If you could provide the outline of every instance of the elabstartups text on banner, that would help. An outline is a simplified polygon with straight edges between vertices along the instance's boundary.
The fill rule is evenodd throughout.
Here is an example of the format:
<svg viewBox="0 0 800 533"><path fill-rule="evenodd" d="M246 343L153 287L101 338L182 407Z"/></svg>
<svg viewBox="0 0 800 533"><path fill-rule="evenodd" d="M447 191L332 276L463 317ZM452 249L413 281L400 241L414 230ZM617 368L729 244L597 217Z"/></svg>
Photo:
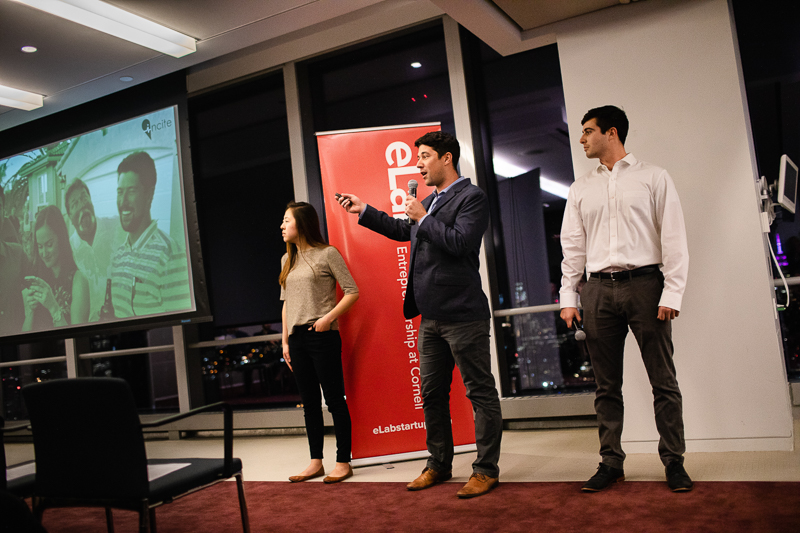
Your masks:
<svg viewBox="0 0 800 533"><path fill-rule="evenodd" d="M410 243L394 241L358 225L356 216L345 212L334 198L337 192L355 194L365 202L397 218L406 219L403 207L410 179L419 181L418 198L422 199L433 192L433 188L425 186L417 168L415 140L427 132L441 130L437 123L374 129L317 133L329 242L340 250L359 287L360 301L340 319L346 392L353 425L352 436L354 459L386 456L426 450L417 336L420 319L406 320L402 311L410 267ZM457 368L454 373L450 402L454 445L474 444L475 440L472 407L465 395L465 388Z"/></svg>

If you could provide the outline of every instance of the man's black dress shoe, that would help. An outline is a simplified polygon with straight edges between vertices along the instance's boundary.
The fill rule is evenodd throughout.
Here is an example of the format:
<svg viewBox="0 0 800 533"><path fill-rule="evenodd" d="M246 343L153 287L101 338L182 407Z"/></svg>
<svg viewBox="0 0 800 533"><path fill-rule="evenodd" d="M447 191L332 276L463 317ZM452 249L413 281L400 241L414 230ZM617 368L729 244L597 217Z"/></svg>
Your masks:
<svg viewBox="0 0 800 533"><path fill-rule="evenodd" d="M614 482L623 481L625 478L623 469L614 468L602 463L600 463L596 474L589 479L583 486L581 490L585 492L599 492L606 488Z"/></svg>
<svg viewBox="0 0 800 533"><path fill-rule="evenodd" d="M673 461L666 466L666 475L669 488L674 492L686 492L691 491L693 487L693 483L682 464L677 461Z"/></svg>

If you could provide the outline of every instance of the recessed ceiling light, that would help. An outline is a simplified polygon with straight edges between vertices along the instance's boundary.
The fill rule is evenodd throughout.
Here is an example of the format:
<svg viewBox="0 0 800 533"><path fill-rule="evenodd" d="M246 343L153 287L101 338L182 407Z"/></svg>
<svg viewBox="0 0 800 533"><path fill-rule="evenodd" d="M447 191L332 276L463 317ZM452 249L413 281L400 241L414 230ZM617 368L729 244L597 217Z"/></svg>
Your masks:
<svg viewBox="0 0 800 533"><path fill-rule="evenodd" d="M32 46L23 46L20 50L26 53L33 53L37 51L38 50L36 47Z"/></svg>
<svg viewBox="0 0 800 533"><path fill-rule="evenodd" d="M125 82L129 82L133 81L133 78L129 76L122 76L121 78L120 76L120 81Z"/></svg>
<svg viewBox="0 0 800 533"><path fill-rule="evenodd" d="M416 69L417 68L421 68L422 66L423 65L419 62L414 62L410 64L412 65L411 66Z"/></svg>

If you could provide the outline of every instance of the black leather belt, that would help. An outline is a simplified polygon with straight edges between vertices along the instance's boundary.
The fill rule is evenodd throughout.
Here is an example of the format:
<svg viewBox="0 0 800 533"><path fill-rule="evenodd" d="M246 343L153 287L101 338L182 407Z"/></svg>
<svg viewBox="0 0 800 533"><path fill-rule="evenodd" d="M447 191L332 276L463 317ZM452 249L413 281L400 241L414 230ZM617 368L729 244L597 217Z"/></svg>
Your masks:
<svg viewBox="0 0 800 533"><path fill-rule="evenodd" d="M606 272L596 272L590 273L590 277L592 277L606 280L621 281L626 281L636 277L647 275L659 271L658 265L650 265L626 271Z"/></svg>

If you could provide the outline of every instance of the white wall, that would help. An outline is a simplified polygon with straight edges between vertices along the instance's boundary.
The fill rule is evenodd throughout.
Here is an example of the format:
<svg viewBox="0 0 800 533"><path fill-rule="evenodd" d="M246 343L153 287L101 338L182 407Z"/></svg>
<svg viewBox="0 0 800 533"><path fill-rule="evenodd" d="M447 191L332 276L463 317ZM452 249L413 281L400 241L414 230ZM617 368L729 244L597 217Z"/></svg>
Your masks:
<svg viewBox="0 0 800 533"><path fill-rule="evenodd" d="M691 259L689 281L680 317L674 323L675 360L683 398L688 451L789 450L792 446L792 416L781 346L777 332L771 283L754 186L756 173L730 15L726 0L650 0L578 17L560 25L557 37L576 176L586 173L592 165L577 142L581 116L590 108L612 103L625 109L632 124L625 148L641 159L667 168L674 180L684 208ZM624 446L627 452L655 452L658 437L653 419L652 396L636 343L629 334L626 352L624 396L626 408Z"/></svg>

